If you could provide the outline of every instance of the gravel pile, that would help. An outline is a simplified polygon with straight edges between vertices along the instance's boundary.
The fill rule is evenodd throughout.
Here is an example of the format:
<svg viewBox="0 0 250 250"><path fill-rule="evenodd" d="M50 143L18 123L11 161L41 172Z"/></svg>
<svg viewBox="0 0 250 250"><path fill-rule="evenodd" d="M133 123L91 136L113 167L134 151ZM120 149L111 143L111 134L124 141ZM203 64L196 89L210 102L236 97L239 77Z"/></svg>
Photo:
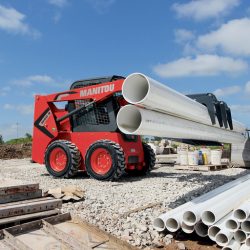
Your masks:
<svg viewBox="0 0 250 250"><path fill-rule="evenodd" d="M26 157L30 157L31 155L31 150L32 144L30 143L25 143L21 144L0 144L0 159L11 159L16 158L21 159Z"/></svg>
<svg viewBox="0 0 250 250"><path fill-rule="evenodd" d="M153 219L165 211L178 206L229 181L249 173L249 170L241 169L228 169L219 171L202 173L178 170L173 170L173 168L166 166L158 168L152 171L150 175L145 178L124 176L119 182L102 182L91 179L81 174L73 179L55 179L48 175L44 166L30 163L28 159L19 160L15 159L13 160L0 160L0 175L4 178L12 178L31 181L39 183L41 188L45 191L51 188L73 184L79 186L86 191L86 196L84 201L73 203L65 203L63 206L63 212L70 212L81 217L85 220L126 241L135 246L142 248L159 247L164 244L169 245L173 240L171 235L159 234L153 229L152 225Z"/></svg>

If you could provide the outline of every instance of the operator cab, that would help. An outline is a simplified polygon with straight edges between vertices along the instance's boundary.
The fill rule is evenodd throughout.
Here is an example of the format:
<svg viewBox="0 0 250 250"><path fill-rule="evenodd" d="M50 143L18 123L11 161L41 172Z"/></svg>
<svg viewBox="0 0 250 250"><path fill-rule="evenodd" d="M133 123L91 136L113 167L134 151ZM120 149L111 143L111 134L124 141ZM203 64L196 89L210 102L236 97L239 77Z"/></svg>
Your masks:
<svg viewBox="0 0 250 250"><path fill-rule="evenodd" d="M87 110L83 110L74 115L70 119L71 127L73 132L96 132L100 131L115 132L118 130L116 120L116 116L121 106L125 105L121 92L112 94L112 96L103 101L99 103L93 103ZM71 90L84 87L98 85L104 83L112 82L118 80L125 79L125 77L114 75L113 76L101 77L94 78L75 81L70 88ZM88 104L94 100L91 99L87 99L83 100L78 100L70 101L67 106L67 111L70 112L80 107Z"/></svg>

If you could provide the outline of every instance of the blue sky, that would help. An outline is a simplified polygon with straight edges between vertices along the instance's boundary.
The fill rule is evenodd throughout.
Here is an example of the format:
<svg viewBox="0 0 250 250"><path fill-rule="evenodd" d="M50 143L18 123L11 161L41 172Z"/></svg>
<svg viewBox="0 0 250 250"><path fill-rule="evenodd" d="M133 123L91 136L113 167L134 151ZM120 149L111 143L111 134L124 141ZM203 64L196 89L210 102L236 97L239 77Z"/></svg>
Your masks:
<svg viewBox="0 0 250 250"><path fill-rule="evenodd" d="M234 118L250 126L250 76L249 72L250 58L250 1L236 0L182 0L177 1L165 0L62 0L0 0L0 134L3 134L5 140L16 137L16 123L19 123L19 136L32 131L33 109L33 96L38 93L43 94L67 90L74 80L96 76L117 74L125 76L134 72L141 72L158 80L183 93L191 93L214 92L220 99L225 101L231 106Z"/></svg>

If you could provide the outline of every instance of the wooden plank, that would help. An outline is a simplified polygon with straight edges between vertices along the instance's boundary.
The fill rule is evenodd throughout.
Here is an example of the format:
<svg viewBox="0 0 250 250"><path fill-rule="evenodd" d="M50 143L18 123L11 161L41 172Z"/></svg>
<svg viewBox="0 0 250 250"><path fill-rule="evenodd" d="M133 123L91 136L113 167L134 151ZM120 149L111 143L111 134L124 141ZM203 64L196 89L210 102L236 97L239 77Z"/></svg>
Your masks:
<svg viewBox="0 0 250 250"><path fill-rule="evenodd" d="M16 249L21 250L34 250L31 248L27 245L18 239L10 233L8 231L4 230L3 229L4 237L5 241L16 248Z"/></svg>
<svg viewBox="0 0 250 250"><path fill-rule="evenodd" d="M23 223L23 224L7 228L6 230L10 233L15 236L15 235L24 234L31 231L41 229L43 225L42 220L43 219L38 219L40 220L30 221L32 222ZM44 220L53 224L61 223L72 219L70 213L64 213L66 214L61 214L49 217L44 219ZM0 237L1 235L1 230L0 232Z"/></svg>
<svg viewBox="0 0 250 250"><path fill-rule="evenodd" d="M17 216L11 217L0 219L0 225L5 225L13 223L21 222L27 220L33 219L42 218L58 214L59 212L59 210L55 209L53 210L45 211L36 213L28 214Z"/></svg>
<svg viewBox="0 0 250 250"><path fill-rule="evenodd" d="M199 165L195 166L187 165L184 166L180 165L175 165L174 168L176 170L183 170L200 171L212 171L224 169L228 168L228 166L223 164L221 165Z"/></svg>
<svg viewBox="0 0 250 250"><path fill-rule="evenodd" d="M37 202L42 201L54 200L54 198L52 197L43 197L39 198L31 199L26 200L13 202L4 204L0 204L0 209L4 207L14 206L15 205L25 204Z"/></svg>
<svg viewBox="0 0 250 250"><path fill-rule="evenodd" d="M15 205L11 205L11 203L10 202L9 206L0 207L0 218L4 218L9 217L21 215L28 214L45 211L51 210L62 207L62 200L60 199L54 199L50 200L47 200L34 202L26 203Z"/></svg>
<svg viewBox="0 0 250 250"><path fill-rule="evenodd" d="M0 196L4 195L8 195L17 193L34 192L38 190L39 188L39 184L24 184L16 185L9 183L14 181L10 180L9 179L7 183L6 181L0 179Z"/></svg>
<svg viewBox="0 0 250 250"><path fill-rule="evenodd" d="M52 236L65 245L71 249L82 250L89 250L93 248L91 247L90 247L82 242L78 241L77 239L57 228L51 224L44 220L42 220L43 225L43 229L47 234Z"/></svg>
<svg viewBox="0 0 250 250"><path fill-rule="evenodd" d="M136 208L124 213L122 216L125 217L129 216L130 214L139 212L147 209L150 208L157 206L163 205L162 204L162 202L154 202L156 203L151 203L147 205Z"/></svg>
<svg viewBox="0 0 250 250"><path fill-rule="evenodd" d="M6 195L1 195L0 198L0 204L5 204L7 203L21 201L29 199L33 199L42 197L42 190L36 190L38 191L30 192L18 193Z"/></svg>

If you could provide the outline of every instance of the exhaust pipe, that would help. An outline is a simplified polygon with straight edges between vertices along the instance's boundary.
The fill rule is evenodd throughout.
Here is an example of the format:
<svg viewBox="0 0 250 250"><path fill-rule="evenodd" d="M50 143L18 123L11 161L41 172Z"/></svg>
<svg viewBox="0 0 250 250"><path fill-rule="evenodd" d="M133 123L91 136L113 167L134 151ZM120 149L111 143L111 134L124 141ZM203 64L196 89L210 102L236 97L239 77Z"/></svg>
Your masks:
<svg viewBox="0 0 250 250"><path fill-rule="evenodd" d="M118 127L123 133L127 134L144 135L148 135L173 138L178 139L192 139L210 141L216 141L228 143L237 143L244 142L245 137L239 133L206 125L201 124L170 115L150 110L145 109L132 105L126 105L119 110L117 117L117 123Z"/></svg>
<svg viewBox="0 0 250 250"><path fill-rule="evenodd" d="M126 101L129 103L145 107L146 108L158 111L169 114L200 123L208 125L212 125L210 117L207 108L203 105L188 97L178 92L155 80L143 74L139 73L133 73L126 78L123 84L122 93ZM240 122L233 121L234 131L241 133L245 133L246 129ZM220 127L217 118L215 127Z"/></svg>

